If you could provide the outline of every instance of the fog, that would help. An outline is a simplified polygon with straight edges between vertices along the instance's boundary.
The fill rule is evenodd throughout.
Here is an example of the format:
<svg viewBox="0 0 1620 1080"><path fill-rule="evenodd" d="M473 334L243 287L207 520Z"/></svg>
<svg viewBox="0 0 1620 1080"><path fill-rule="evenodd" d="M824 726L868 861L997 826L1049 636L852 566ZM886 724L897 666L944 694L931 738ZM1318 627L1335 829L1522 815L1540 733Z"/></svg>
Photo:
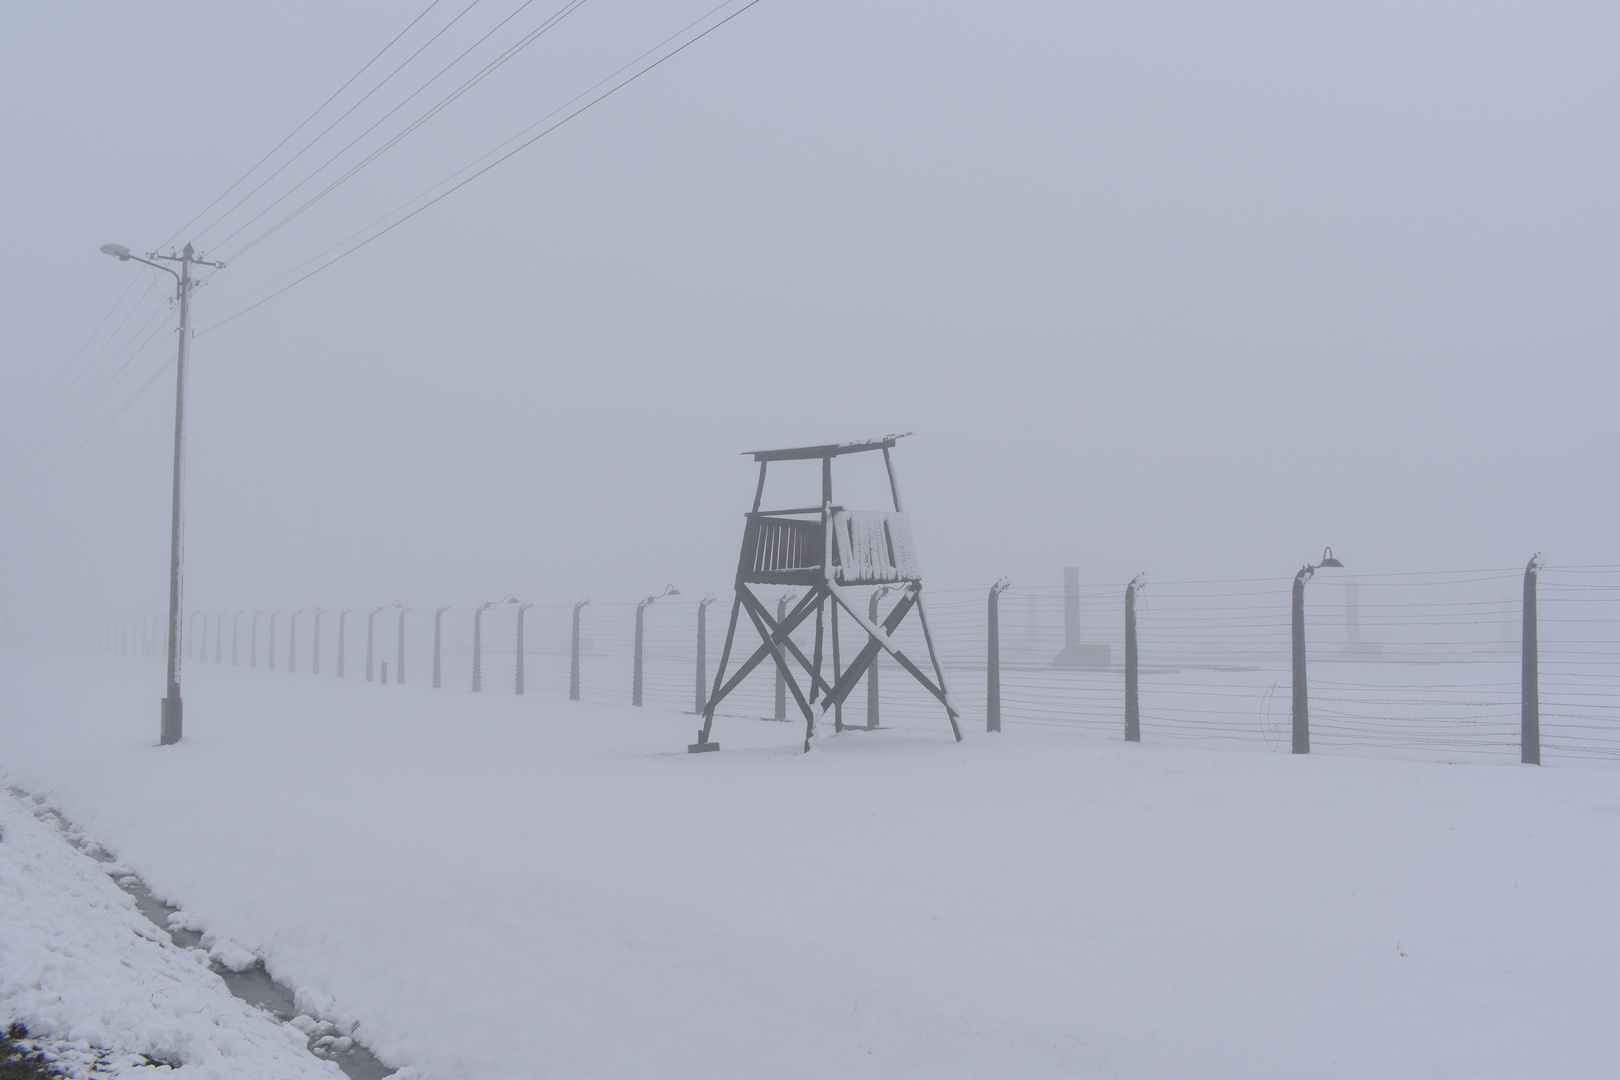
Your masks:
<svg viewBox="0 0 1620 1080"><path fill-rule="evenodd" d="M633 599L673 582L688 595L727 588L757 473L743 451L907 433L894 457L929 585L1056 584L1068 564L1094 585L1129 579L1276 576L1280 587L1327 543L1353 571L1521 566L1538 549L1556 564L1613 563L1617 288L1617 10L1609 5L981 5L762 1L482 176L322 272L248 310L290 272L532 124L711 10L683 0L586 4L319 203L249 250L237 251L558 9L525 10L314 181L292 186L520 7L516 0L472 8L285 172L253 187L467 5L441 4L240 187L230 187L393 38L423 5L20 4L7 10L0 46L6 261L0 598L16 636L36 619L163 610L167 594L174 320L169 276L97 252L108 241L143 253L187 242L230 264L197 292L189 401L187 601L200 606L478 602L499 597ZM880 499L863 456L839 464L855 490Z"/></svg>

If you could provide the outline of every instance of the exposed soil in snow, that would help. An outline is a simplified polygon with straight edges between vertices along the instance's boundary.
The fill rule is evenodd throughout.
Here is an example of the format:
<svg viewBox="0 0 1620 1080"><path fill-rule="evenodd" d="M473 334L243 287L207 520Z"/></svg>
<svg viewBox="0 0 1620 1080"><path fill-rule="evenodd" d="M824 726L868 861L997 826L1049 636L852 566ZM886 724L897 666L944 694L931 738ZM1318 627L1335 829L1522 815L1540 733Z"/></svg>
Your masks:
<svg viewBox="0 0 1620 1080"><path fill-rule="evenodd" d="M153 898L140 879L36 798L14 789L0 792L0 1022L8 1025L21 1057L16 1076L104 1077L162 1075L278 1080L332 1075L334 1065L356 1080L378 1080L392 1073L331 1023L298 1013L293 995L271 980L256 957L230 942L188 928L184 916Z"/></svg>

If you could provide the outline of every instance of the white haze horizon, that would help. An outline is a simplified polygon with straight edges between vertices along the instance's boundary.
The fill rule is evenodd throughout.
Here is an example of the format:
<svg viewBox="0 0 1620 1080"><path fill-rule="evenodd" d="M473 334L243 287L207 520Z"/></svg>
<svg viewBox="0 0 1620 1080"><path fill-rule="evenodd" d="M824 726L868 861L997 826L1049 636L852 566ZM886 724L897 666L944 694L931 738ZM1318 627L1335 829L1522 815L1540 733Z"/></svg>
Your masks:
<svg viewBox="0 0 1620 1080"><path fill-rule="evenodd" d="M1054 585L1075 565L1088 585L1150 579L1289 577L1330 544L1351 575L1519 566L1539 550L1555 565L1615 564L1617 510L1603 496L1616 454L1617 230L1617 10L1603 5L1019 6L801 4L764 0L532 147L321 274L227 323L229 306L481 154L710 9L702 3L587 5L309 213L238 257L199 291L189 404L187 608L471 604L512 593L531 601L632 600L674 583L688 596L727 588L757 472L744 451L912 432L894 454L929 588ZM103 242L153 251L326 99L418 11L374 2L241 8L194 3L15 8L1 38L9 257L2 268L6 325L0 600L18 645L43 621L163 610L167 596L173 313L156 302L169 278L98 253ZM145 302L124 332L151 316L155 345L81 410L29 428L35 406L112 312ZM517 6L515 1L446 31L446 59ZM197 236L208 257L227 256L256 230Z"/></svg>

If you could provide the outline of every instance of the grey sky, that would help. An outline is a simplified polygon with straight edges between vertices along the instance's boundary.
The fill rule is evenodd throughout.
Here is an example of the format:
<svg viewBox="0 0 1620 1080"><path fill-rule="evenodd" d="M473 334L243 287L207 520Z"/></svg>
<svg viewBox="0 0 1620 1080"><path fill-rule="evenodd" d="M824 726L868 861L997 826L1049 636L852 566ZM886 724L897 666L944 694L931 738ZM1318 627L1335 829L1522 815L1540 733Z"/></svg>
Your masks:
<svg viewBox="0 0 1620 1080"><path fill-rule="evenodd" d="M533 599L632 598L672 581L694 592L727 585L754 473L739 451L914 430L896 457L930 584L1056 583L1060 565L1080 564L1086 580L1290 574L1326 544L1361 571L1517 565L1541 548L1554 563L1615 562L1614 452L1620 12L1611 5L962 5L763 2L535 146L329 270L194 342L187 591L198 604L470 602L512 591ZM7 224L0 427L9 432L79 349L139 271L96 252L105 241L152 249L235 180L426 5L422 3L13 5L0 35L0 182ZM71 423L4 443L1 605L159 611L165 595L171 378L165 374L68 463L55 466L164 365L173 334ZM713 5L594 0L312 211L239 258L198 295L199 323L513 134ZM520 3L484 0L437 44L440 64ZM425 56L376 97L391 108L437 67ZM221 243L225 227L198 245L222 256L258 230ZM421 25L442 25L466 0L448 0Z"/></svg>

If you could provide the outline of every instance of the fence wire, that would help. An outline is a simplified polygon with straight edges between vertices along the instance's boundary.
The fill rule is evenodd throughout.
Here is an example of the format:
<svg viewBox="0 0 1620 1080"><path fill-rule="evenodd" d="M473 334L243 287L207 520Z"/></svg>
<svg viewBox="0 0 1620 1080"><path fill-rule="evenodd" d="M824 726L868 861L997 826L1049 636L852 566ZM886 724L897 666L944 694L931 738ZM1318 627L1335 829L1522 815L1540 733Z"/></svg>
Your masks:
<svg viewBox="0 0 1620 1080"><path fill-rule="evenodd" d="M1312 751L1512 759L1520 743L1523 571L1502 569L1450 573L1359 575L1321 573L1304 587ZM462 692L509 693L522 692L554 698L570 693L574 604L503 604L341 611L204 611L187 616L186 661L349 678L396 681ZM1292 578L1231 581L1148 581L1136 599L1142 739L1234 743L1277 752L1290 749ZM1005 727L1041 726L1119 739L1124 727L1124 593L1124 585L1011 588L999 597L1001 713ZM1537 619L1541 745L1544 758L1620 759L1620 566L1544 568L1539 574ZM707 606L700 672L697 597L671 596L650 603L594 602L580 610L579 696L584 701L620 705L632 702L638 608L642 619L642 691L644 704L695 712L713 684L733 612L730 594ZM982 723L986 711L988 590L924 590L924 604L936 652L968 724ZM942 706L891 659L879 655L875 711L864 681L841 707L845 725L946 730ZM164 618L140 614L82 622L62 630L58 643L80 649L152 657L163 654ZM780 693L774 664L767 658L719 706L720 716L803 722L791 695ZM743 611L732 643L728 676L759 648L760 637ZM919 620L909 615L894 637L909 658L931 671ZM842 614L837 629L839 659L846 666L867 640L856 623ZM816 648L813 616L791 635L807 657ZM834 646L831 620L821 630L829 674ZM899 594L879 598L880 619ZM774 612L781 595L765 595Z"/></svg>

